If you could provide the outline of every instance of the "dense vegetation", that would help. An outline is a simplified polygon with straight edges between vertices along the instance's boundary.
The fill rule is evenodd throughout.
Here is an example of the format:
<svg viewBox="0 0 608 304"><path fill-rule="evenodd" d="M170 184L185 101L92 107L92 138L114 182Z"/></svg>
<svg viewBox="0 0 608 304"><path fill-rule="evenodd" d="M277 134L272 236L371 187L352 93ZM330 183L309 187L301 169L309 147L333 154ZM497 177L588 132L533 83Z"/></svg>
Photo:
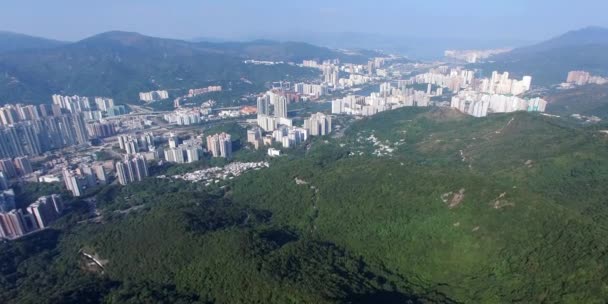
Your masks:
<svg viewBox="0 0 608 304"><path fill-rule="evenodd" d="M447 109L404 108L350 123L347 119L336 119L337 124L347 127L343 137L316 138L309 147L272 161L270 168L251 172L217 187L205 188L203 184L154 178L125 187L109 186L97 194L98 206L104 213L100 222L76 224L86 210L77 208L53 230L0 246L0 288L0 301L10 303L86 302L91 303L208 303L405 303L409 302L522 303L602 303L606 297L608 210L605 203L608 191L608 138L594 129L577 126L560 119L527 113L511 113L475 119ZM78 253L81 249L107 262L103 269L88 267L85 259ZM236 124L208 131L225 131L243 134Z"/></svg>

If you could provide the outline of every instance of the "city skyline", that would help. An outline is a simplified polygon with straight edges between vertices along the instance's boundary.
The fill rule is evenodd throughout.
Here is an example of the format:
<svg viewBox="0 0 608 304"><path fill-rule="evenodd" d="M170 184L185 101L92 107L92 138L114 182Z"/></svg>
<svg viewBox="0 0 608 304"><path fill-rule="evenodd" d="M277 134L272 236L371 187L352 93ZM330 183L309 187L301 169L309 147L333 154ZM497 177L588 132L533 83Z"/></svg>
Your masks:
<svg viewBox="0 0 608 304"><path fill-rule="evenodd" d="M437 38L460 38L484 40L517 39L531 41L537 41L549 38L570 30L591 26L608 27L608 22L602 14L608 7L608 3L590 0L578 1L576 7L565 1L526 1L522 0L493 2L474 0L455 2L437 0L414 4L391 0L380 4L369 1L332 1L282 2L274 0L254 3L238 0L219 3L208 1L182 1L179 5L157 1L131 1L127 3L113 0L102 3L84 3L72 0L62 0L42 3L29 0L16 3L3 3L0 12L0 30L8 31L67 41L76 41L103 32L114 30L134 31L147 35L188 40L203 36L209 39L244 40L260 38L280 39L310 35L345 33L359 33L398 37ZM424 26L411 26L416 24L424 24ZM166 26L166 22L171 22L171 26Z"/></svg>

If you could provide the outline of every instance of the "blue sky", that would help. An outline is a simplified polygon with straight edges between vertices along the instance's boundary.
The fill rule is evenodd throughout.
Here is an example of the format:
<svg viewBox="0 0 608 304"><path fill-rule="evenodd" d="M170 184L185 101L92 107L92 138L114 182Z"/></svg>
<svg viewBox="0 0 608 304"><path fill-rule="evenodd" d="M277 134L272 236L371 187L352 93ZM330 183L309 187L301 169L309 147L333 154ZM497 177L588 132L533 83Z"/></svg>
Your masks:
<svg viewBox="0 0 608 304"><path fill-rule="evenodd" d="M608 27L608 0L579 0L575 1L555 0L415 0L360 1L354 0L308 0L302 1L284 0L280 1L272 0L177 0L171 1L149 0L112 0L98 1L76 0L1 0L0 5L0 29L64 40L76 40L109 30L135 31L149 35L185 39L196 37L245 38L284 35L291 33L363 32L390 36L541 40L571 30L591 25Z"/></svg>

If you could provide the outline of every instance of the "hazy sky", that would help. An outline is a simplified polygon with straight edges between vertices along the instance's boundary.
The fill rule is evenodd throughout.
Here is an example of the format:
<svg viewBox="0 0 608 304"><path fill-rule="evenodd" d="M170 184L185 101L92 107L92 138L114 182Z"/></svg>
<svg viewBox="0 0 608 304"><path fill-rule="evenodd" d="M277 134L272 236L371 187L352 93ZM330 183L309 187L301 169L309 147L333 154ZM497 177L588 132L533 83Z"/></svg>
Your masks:
<svg viewBox="0 0 608 304"><path fill-rule="evenodd" d="M202 36L228 38L258 37L295 32L359 32L402 36L464 38L541 40L570 30L592 25L608 27L608 0L602 0L385 0L304 0L300 1L286 0L175 0L171 1L151 0L0 0L0 29L64 40L76 40L98 33L110 30L136 31L147 35L186 39Z"/></svg>

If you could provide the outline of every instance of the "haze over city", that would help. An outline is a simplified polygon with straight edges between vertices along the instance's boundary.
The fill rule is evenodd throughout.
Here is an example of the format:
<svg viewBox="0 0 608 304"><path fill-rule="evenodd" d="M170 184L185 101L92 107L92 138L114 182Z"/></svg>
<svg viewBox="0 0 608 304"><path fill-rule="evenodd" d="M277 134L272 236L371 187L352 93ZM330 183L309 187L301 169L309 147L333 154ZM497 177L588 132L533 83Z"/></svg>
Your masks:
<svg viewBox="0 0 608 304"><path fill-rule="evenodd" d="M462 303L605 303L608 296L608 51L608 1L487 0L365 1L255 1L65 0L0 2L0 304L72 303L111 304L169 303L182 304L224 303L399 304Z"/></svg>
<svg viewBox="0 0 608 304"><path fill-rule="evenodd" d="M455 1L441 0L419 1L349 1L345 0L333 1L280 1L276 0L258 1L237 0L221 1L201 1L189 0L173 2L156 0L142 0L124 1L118 0L96 1L63 0L49 1L24 0L20 1L4 1L0 6L0 29L61 40L74 41L102 32L113 30L134 31L153 36L184 39L201 37L227 39L280 38L284 40L292 37L305 38L306 34L352 32L401 37L462 38L485 40L513 40L536 41L543 40L567 31L591 25L598 26L608 26L608 19L604 16L608 8L608 2L599 0L583 0L575 2L560 0L555 1L547 0L534 1L524 0L495 1L475 0Z"/></svg>

